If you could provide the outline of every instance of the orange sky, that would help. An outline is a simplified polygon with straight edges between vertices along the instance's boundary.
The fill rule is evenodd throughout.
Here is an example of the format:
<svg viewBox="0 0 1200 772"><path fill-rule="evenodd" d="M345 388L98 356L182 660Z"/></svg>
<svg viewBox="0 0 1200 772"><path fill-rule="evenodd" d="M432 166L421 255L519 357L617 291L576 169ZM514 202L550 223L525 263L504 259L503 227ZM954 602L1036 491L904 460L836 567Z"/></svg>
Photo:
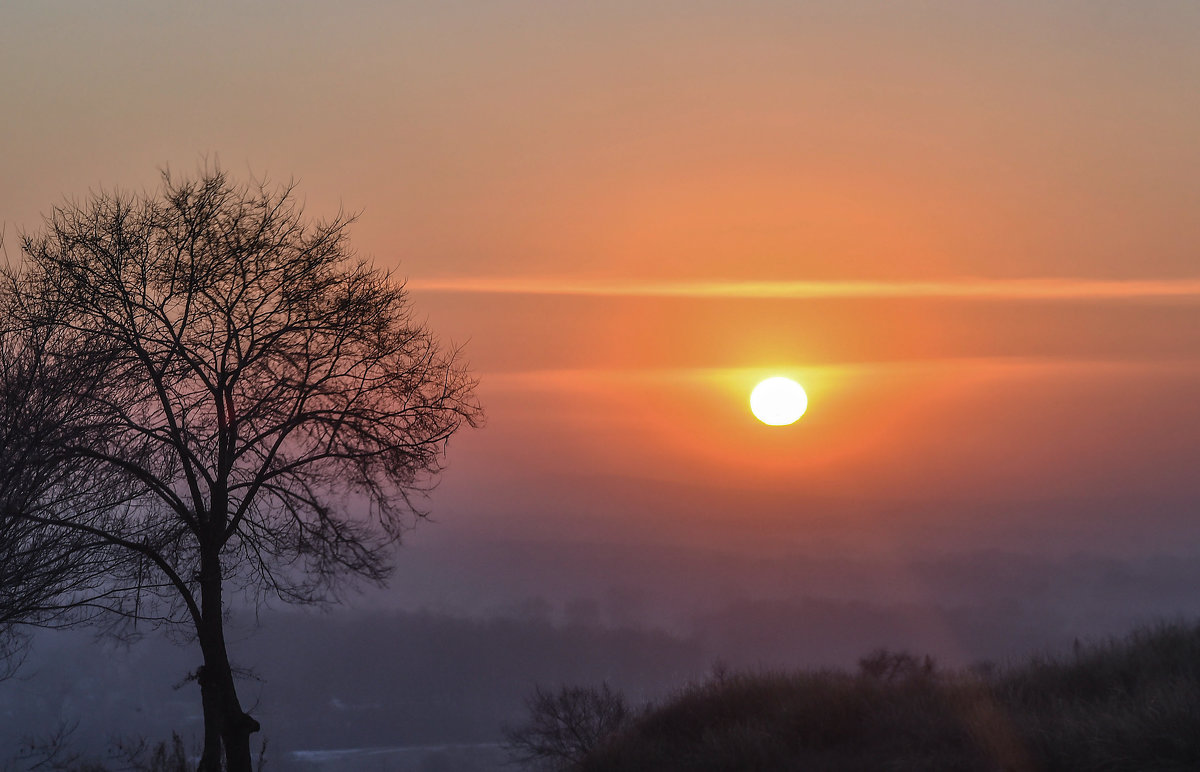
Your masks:
<svg viewBox="0 0 1200 772"><path fill-rule="evenodd" d="M495 529L494 501L537 512L565 533L622 533L617 516L588 506L644 479L773 495L781 512L798 495L877 500L1021 500L1147 495L1194 503L1200 446L1200 142L1200 6L1193 2L486 2L217 3L183 9L150 2L6 3L0 11L0 215L11 237L59 199L99 185L152 186L158 165L187 171L205 153L233 172L298 178L313 213L360 209L356 247L410 279L418 309L475 364L490 425L453 446L443 499L449 519ZM756 376L793 374L810 389L810 414L787 430L758 426L744 404ZM665 503L658 524L631 538L671 538L689 522L735 520L753 530L779 515ZM529 503L520 480L589 479ZM811 509L793 514L792 535L801 539L822 517ZM930 519L969 518L961 508L931 510ZM876 510L863 516L881 531L891 527ZM1004 524L978 524L982 541Z"/></svg>

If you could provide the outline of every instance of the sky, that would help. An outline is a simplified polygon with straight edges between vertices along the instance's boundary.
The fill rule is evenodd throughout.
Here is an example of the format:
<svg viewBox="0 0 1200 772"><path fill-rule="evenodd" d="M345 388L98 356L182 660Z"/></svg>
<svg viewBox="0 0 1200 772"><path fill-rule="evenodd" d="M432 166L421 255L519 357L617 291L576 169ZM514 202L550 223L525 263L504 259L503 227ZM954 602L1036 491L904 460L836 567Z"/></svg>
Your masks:
<svg viewBox="0 0 1200 772"><path fill-rule="evenodd" d="M1200 399L1200 46L1200 6L1193 2L599 2L217 2L188 7L154 2L9 2L0 11L0 211L9 255L56 201L100 188L153 189L161 167L189 173L208 159L241 178L295 179L313 216L355 211L354 247L408 282L415 310L475 372L488 423L451 441L447 470L409 547L488 539L680 546L761 556L785 551L871 555L999 548L1036 553L1193 554L1200 545ZM791 427L764 427L747 410L749 389L769 375L789 375L809 390L809 413Z"/></svg>

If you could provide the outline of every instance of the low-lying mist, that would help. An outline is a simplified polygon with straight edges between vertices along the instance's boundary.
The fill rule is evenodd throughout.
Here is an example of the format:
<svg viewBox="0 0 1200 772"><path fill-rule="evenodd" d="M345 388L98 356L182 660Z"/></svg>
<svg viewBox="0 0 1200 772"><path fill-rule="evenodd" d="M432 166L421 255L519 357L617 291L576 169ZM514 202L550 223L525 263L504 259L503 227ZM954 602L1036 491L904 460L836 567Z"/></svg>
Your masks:
<svg viewBox="0 0 1200 772"><path fill-rule="evenodd" d="M767 560L701 550L556 542L455 540L452 547L429 542L404 551L391 590L330 611L264 610L235 612L230 646L277 768L335 769L339 756L310 753L318 750L412 747L446 755L448 745L489 748L501 738L501 726L521 719L524 699L534 684L610 683L638 702L659 697L708 673L716 662L738 668L852 666L862 654L880 647L932 655L946 666L1009 660L1032 652L1064 650L1077 640L1120 634L1150 620L1200 617L1200 558L1150 557L1122 560L1088 555L1054 558L990 551L891 561L844 557L778 556ZM98 748L114 736L197 737L201 727L192 652L147 629L144 639L127 645L96 639L86 631L40 632L18 677L0 684L0 746L7 747L67 723L79 748Z"/></svg>

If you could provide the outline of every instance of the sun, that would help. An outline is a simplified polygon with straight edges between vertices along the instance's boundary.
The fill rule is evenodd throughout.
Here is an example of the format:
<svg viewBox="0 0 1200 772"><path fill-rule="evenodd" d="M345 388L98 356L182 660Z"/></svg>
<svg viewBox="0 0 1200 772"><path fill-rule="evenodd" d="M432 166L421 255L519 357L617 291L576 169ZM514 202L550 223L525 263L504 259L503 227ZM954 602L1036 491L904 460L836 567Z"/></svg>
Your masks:
<svg viewBox="0 0 1200 772"><path fill-rule="evenodd" d="M798 420L806 411L808 402L807 396L802 386L789 378L778 376L763 380L754 388L750 396L750 405L752 413L763 423L774 426L790 425Z"/></svg>

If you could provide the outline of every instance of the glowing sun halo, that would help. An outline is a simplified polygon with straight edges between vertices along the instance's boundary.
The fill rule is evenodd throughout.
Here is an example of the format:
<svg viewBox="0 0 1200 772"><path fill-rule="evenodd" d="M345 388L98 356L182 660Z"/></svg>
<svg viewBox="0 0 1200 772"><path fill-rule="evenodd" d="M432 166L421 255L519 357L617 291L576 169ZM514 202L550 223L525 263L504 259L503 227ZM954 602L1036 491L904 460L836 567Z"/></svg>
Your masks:
<svg viewBox="0 0 1200 772"><path fill-rule="evenodd" d="M805 413L808 401L806 393L800 384L786 377L773 377L762 381L754 388L750 396L750 406L753 413L759 420L768 425L781 426L794 423Z"/></svg>

